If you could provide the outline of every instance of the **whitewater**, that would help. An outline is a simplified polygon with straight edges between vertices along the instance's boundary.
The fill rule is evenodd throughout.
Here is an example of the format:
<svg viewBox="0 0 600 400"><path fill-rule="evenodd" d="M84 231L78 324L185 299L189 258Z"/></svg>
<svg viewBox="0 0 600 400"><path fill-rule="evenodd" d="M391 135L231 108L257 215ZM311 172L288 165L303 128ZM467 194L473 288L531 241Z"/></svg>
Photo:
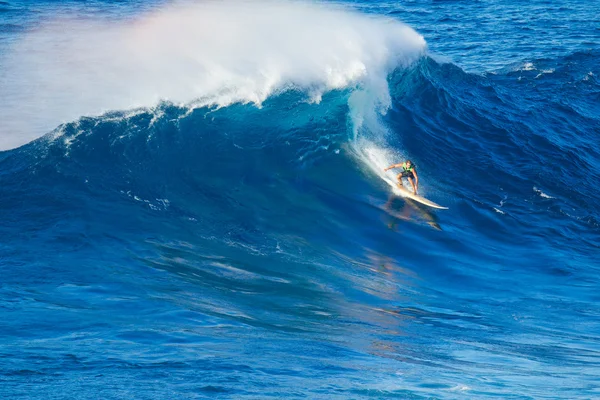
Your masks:
<svg viewBox="0 0 600 400"><path fill-rule="evenodd" d="M158 399L171 398L422 398L590 399L600 396L600 330L598 261L600 257L600 111L600 33L594 23L600 7L588 2L565 0L558 3L486 0L474 3L456 1L413 3L246 1L18 1L0 1L0 317L0 395L4 398ZM383 168L408 159L417 164L421 194L450 210L434 210L397 195L394 172Z"/></svg>
<svg viewBox="0 0 600 400"><path fill-rule="evenodd" d="M99 21L66 16L44 22L12 45L2 66L6 73L1 90L6 94L2 109L4 147L8 148L23 144L51 130L61 123L75 120L81 116L100 115L110 111L153 107L162 101L185 105L213 105L221 107L236 103L253 103L259 106L270 96L282 91L295 89L306 93L309 101L319 101L324 92L363 84L365 91L374 92L375 101L389 103L386 78L393 68L413 62L425 51L425 40L413 30L391 18L369 17L337 8L297 3L263 2L206 3L170 5L138 17L135 21Z"/></svg>

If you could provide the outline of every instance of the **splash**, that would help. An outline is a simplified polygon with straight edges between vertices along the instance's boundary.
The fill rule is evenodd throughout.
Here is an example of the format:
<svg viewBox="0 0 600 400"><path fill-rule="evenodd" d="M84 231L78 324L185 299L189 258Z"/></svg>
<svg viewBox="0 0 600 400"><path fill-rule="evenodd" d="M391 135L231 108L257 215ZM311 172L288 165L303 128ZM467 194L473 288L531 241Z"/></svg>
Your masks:
<svg viewBox="0 0 600 400"><path fill-rule="evenodd" d="M302 90L311 101L319 101L324 92L340 88L357 87L368 97L367 110L385 109L390 102L386 78L392 69L414 62L423 52L427 44L420 35L402 23L382 16L368 16L344 8L294 2L248 2L230 1L198 4L173 4L156 9L133 20L116 22L69 17L48 21L22 38L0 63L6 79L0 78L0 91L3 95L0 106L0 149L8 149L21 145L46 133L61 123L72 121L87 115L100 115L109 111L151 107L162 101L183 105L202 106L209 105L226 106L235 102L260 104L271 95L287 90ZM352 118L358 122L373 111L363 111Z"/></svg>
<svg viewBox="0 0 600 400"><path fill-rule="evenodd" d="M376 175L389 185L391 189L396 195L403 196L403 193L398 190L397 186L398 182L396 177L397 173L392 170L384 171L385 168L407 158L404 154L385 146L378 146L366 139L360 141L356 147L359 158L362 159L364 165L369 168L370 172Z"/></svg>

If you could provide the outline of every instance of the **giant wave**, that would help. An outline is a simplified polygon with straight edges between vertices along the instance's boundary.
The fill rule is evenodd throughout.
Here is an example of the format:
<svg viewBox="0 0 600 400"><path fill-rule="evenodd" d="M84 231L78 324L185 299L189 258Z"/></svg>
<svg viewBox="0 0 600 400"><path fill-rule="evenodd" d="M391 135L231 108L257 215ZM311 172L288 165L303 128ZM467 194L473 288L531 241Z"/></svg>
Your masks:
<svg viewBox="0 0 600 400"><path fill-rule="evenodd" d="M224 106L238 102L260 104L271 95L293 88L305 92L309 100L317 102L326 91L358 85L385 108L389 102L386 81L387 75L400 64L408 65L419 57L425 49L425 40L413 30L397 21L380 16L367 16L339 7L283 2L234 2L169 5L137 17L135 21L102 21L66 15L43 23L16 42L1 64L7 78L0 81L0 89L4 94L0 114L4 150L20 145L52 129L62 122L73 121L81 116L101 114L110 111L154 106L161 101L197 106L210 105Z"/></svg>

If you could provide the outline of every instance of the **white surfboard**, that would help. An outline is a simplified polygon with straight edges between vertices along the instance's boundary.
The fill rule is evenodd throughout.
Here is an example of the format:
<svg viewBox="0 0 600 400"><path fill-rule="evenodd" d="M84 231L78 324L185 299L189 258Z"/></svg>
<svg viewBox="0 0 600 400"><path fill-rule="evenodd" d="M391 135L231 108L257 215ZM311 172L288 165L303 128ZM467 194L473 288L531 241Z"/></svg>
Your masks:
<svg viewBox="0 0 600 400"><path fill-rule="evenodd" d="M401 185L397 183L397 188L401 195L409 198L420 203L433 208L442 209L448 209L448 207L445 207L431 201L421 196L413 194L412 192L406 189Z"/></svg>

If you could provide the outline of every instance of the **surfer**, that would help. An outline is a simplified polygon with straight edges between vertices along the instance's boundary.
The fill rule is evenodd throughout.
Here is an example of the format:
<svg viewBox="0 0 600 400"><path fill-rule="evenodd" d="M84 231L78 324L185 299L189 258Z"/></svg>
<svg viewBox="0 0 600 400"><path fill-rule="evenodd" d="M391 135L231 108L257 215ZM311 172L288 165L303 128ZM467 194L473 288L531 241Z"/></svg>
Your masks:
<svg viewBox="0 0 600 400"><path fill-rule="evenodd" d="M418 177L417 172L413 163L409 160L405 161L407 162L392 165L385 169L384 168L384 172L394 168L403 168L402 173L398 174L397 179L400 186L403 186L402 179L403 177L407 177L413 189L413 193L417 196L418 184Z"/></svg>

